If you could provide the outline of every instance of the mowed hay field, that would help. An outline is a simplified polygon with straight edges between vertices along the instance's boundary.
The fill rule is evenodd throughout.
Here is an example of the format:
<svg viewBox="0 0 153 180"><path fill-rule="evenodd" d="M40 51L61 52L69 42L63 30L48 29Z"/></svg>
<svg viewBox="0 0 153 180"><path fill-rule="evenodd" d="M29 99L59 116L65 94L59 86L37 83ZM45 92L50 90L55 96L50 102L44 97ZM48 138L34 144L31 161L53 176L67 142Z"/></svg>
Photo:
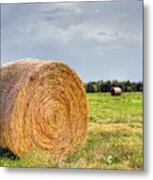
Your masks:
<svg viewBox="0 0 153 180"><path fill-rule="evenodd" d="M123 93L122 96L111 96L110 93L90 93L92 94L87 94L88 98L89 106L89 117L88 132L86 140L84 145L80 149L76 149L72 152L66 156L60 157L55 157L50 155L46 152L40 153L42 152L34 152L23 158L18 158L14 156L9 152L4 152L4 149L1 149L0 164L1 166L26 167L33 167L72 168L88 168L111 169L118 169L139 170L143 170L143 116L142 93Z"/></svg>

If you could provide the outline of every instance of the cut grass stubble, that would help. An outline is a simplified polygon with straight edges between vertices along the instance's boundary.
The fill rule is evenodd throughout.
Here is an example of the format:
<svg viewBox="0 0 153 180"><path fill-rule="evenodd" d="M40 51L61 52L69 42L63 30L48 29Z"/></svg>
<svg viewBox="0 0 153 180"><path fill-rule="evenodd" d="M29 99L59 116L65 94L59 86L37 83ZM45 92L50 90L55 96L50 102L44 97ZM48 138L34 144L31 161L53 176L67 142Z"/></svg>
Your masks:
<svg viewBox="0 0 153 180"><path fill-rule="evenodd" d="M1 156L0 161L0 165L3 166L28 167L34 167L71 168L88 168L111 169L118 169L139 170L143 170L143 136L142 101L142 93L125 93L121 96L115 97L110 96L110 94L106 93L95 93L93 94L87 94L89 103L89 121L88 134L84 146L80 149L72 152L66 156L60 157L56 156L56 157L51 156L50 154L38 152L34 152L24 158L16 159L12 159L7 156Z"/></svg>

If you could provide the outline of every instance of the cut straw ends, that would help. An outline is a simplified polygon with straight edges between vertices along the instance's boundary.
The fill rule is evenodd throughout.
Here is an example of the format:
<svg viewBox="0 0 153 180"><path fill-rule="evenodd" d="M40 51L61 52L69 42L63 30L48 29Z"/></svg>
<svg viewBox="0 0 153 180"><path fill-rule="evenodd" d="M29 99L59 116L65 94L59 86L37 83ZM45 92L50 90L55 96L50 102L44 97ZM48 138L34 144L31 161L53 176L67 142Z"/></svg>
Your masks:
<svg viewBox="0 0 153 180"><path fill-rule="evenodd" d="M87 99L83 84L77 74L73 70L63 63L39 60L25 60L13 63L0 67L1 75L0 80L1 84L0 91L1 98L0 103L0 146L7 148L20 157L29 153L35 149L41 150L46 150L54 154L65 154L75 147L76 147L83 143L86 136L87 128L87 122L88 110Z"/></svg>

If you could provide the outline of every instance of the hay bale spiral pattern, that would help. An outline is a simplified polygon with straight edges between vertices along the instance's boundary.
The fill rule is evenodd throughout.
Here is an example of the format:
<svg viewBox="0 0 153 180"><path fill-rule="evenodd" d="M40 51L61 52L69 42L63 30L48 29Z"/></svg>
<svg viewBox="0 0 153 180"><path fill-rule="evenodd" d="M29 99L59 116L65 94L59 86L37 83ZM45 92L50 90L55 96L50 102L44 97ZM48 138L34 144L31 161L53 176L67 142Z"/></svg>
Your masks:
<svg viewBox="0 0 153 180"><path fill-rule="evenodd" d="M65 154L74 147L82 143L85 138L87 129L87 113L88 115L87 99L83 84L77 74L73 70L63 63L40 60L24 60L18 62L12 63L1 67L0 72L1 72L0 83L1 83L0 90L1 99L0 100L0 146L5 147L9 149L18 156L24 156L34 149L43 150L47 150L52 153L59 154Z"/></svg>

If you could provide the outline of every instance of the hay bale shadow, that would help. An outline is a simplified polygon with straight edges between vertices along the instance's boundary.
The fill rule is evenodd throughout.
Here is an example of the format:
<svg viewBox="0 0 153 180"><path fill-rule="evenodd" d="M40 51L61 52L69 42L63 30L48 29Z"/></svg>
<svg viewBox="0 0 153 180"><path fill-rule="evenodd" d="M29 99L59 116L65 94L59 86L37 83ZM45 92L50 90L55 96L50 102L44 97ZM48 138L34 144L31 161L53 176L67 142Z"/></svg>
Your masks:
<svg viewBox="0 0 153 180"><path fill-rule="evenodd" d="M9 149L0 147L0 158L8 158L14 160L19 159L19 157L14 154L13 155L13 151L12 153Z"/></svg>

